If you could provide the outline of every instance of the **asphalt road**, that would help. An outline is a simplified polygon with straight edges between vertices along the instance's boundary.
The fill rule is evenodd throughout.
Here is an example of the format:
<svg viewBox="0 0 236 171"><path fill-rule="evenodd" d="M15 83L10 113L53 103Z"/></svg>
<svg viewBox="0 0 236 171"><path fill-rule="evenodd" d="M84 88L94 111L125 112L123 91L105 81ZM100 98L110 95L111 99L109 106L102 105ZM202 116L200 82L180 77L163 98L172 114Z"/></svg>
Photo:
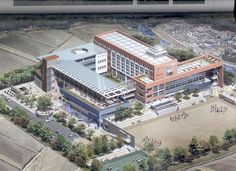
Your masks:
<svg viewBox="0 0 236 171"><path fill-rule="evenodd" d="M27 109L23 106L20 105L12 100L10 101L6 100L8 99L8 97L2 94L0 96L1 97L5 100L6 104L12 108L16 107L17 106L22 108L29 113L28 114L29 119L35 122L42 122L49 128L50 128L53 134L54 138L58 136L59 135L58 130L60 130L60 135L64 136L67 140L72 141L80 136L78 134L71 131L71 130L60 123L59 123L54 120L47 122L44 121L46 120L37 117L36 115ZM72 135L74 136L69 136Z"/></svg>

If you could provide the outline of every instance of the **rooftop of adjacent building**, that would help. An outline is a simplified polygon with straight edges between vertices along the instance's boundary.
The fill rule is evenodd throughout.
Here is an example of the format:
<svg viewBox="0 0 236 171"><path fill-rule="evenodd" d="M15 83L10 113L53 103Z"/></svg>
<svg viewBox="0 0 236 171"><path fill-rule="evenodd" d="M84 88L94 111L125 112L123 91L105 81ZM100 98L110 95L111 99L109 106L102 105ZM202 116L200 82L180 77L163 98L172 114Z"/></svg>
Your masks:
<svg viewBox="0 0 236 171"><path fill-rule="evenodd" d="M66 60L77 60L82 59L93 56L99 54L101 54L107 52L105 49L91 42L92 43L89 43L81 45L71 48L66 49L64 50L56 51L49 54L37 57L38 60L41 60L46 57L54 56L58 56L59 59Z"/></svg>
<svg viewBox="0 0 236 171"><path fill-rule="evenodd" d="M119 31L115 30L109 32L100 34L95 36L96 37L98 37L103 40L123 50L128 53L141 59L153 65L165 63L173 60L173 57L169 56L166 50L159 46L156 46L152 47L149 45L136 39L133 37L125 34Z"/></svg>

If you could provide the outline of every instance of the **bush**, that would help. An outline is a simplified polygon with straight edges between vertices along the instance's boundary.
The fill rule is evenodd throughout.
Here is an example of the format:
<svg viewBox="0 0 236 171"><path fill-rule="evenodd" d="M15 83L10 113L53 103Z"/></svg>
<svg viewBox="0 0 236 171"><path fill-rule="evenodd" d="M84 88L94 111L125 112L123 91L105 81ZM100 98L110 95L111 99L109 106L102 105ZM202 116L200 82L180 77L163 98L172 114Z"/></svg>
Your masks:
<svg viewBox="0 0 236 171"><path fill-rule="evenodd" d="M194 92L193 97L199 97L199 96L196 92L195 94Z"/></svg>
<svg viewBox="0 0 236 171"><path fill-rule="evenodd" d="M184 148L180 147L176 147L173 152L174 156L173 156L175 161L178 162L185 162L187 153L187 150Z"/></svg>
<svg viewBox="0 0 236 171"><path fill-rule="evenodd" d="M185 48L179 49L175 48L171 48L167 50L169 55L174 57L180 62L190 59L194 58L195 56L193 49L189 48Z"/></svg>
<svg viewBox="0 0 236 171"><path fill-rule="evenodd" d="M50 97L46 96L42 96L38 98L37 105L38 109L42 111L46 111L46 109L52 105L52 101Z"/></svg>
<svg viewBox="0 0 236 171"><path fill-rule="evenodd" d="M187 95L186 94L183 98L183 99L188 100L191 98Z"/></svg>

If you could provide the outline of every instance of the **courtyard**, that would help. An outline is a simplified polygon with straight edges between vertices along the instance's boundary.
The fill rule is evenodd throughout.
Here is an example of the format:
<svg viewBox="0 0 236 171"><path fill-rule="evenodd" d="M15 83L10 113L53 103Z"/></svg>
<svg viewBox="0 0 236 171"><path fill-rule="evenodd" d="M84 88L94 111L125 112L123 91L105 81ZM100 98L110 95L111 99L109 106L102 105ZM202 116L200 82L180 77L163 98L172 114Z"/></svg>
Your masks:
<svg viewBox="0 0 236 171"><path fill-rule="evenodd" d="M207 102L198 104L178 111L168 116L150 120L125 128L125 130L135 136L136 145L139 147L142 147L145 141L156 142L160 143L160 148L168 147L172 149L178 146L185 146L189 144L193 136L199 137L197 138L206 140L212 135L214 135L221 139L224 135L226 129L236 127L236 107L222 100L215 97L207 99Z"/></svg>

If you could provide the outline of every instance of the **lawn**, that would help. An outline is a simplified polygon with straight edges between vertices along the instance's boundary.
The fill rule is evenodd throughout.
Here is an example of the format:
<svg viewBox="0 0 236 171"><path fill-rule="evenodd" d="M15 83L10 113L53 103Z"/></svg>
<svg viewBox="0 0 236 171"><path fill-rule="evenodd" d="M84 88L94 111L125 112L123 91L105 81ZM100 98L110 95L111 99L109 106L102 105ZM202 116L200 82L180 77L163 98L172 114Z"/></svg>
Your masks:
<svg viewBox="0 0 236 171"><path fill-rule="evenodd" d="M236 106L233 106L226 102L220 99L216 98L210 98L207 102L184 109L162 118L158 118L154 120L151 120L126 128L128 132L135 136L137 145L143 147L143 139L147 137L151 141L161 141L161 147L168 147L172 149L178 146L185 146L189 144L193 136L197 136L199 139L203 139L207 140L210 135L214 135L221 139L223 137L224 133L227 128L232 128L236 127Z"/></svg>

